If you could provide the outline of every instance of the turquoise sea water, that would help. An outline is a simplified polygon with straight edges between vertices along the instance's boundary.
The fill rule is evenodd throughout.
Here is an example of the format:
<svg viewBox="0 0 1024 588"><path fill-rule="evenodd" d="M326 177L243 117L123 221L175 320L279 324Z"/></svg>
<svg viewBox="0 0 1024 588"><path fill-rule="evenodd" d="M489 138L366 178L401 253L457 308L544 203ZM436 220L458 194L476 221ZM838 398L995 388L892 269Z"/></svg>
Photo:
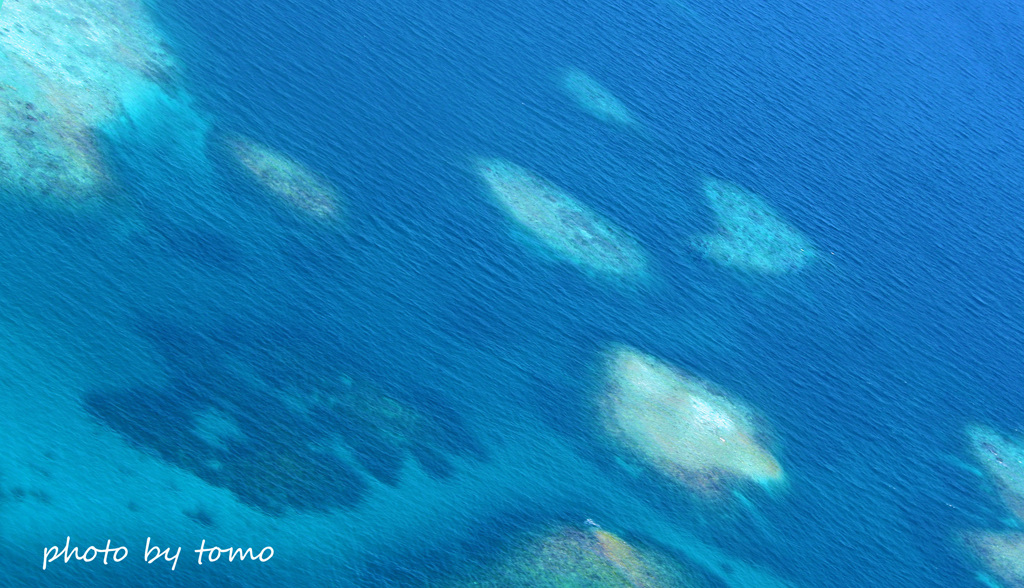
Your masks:
<svg viewBox="0 0 1024 588"><path fill-rule="evenodd" d="M652 3L553 6L547 3L224 2L152 0L150 10L185 69L182 89L192 101L139 95L103 131L102 150L117 180L116 197L89 211L70 212L9 199L0 228L0 395L0 571L12 585L441 585L496 557L518 533L591 518L636 543L655 546L699 569L712 586L975 586L978 565L957 545L959 532L1000 527L1008 516L968 455L964 427L978 422L1009 431L1024 428L1022 349L1022 81L1024 16L1011 4L863 5ZM743 486L719 501L700 500L618 457L594 416L598 354L616 341L635 346L709 378L762 413L789 481L776 493ZM618 288L539 255L493 206L471 166L474 157L506 157L543 175L634 234L651 255L655 280L637 289ZM699 258L689 244L714 222L699 190L704 173L756 190L819 247L819 260L799 273L778 277L745 276ZM339 228L310 222L252 184L218 142L231 132L245 133L302 161L337 185L346 199L346 220ZM558 76L567 66L587 70L633 110L638 128L620 129L591 118L560 90ZM42 550L68 537L77 545L125 544L130 556L118 565L74 562L41 570ZM208 544L275 548L271 562L196 565L192 549ZM301 390L337 385L345 410L293 409ZM177 568L141 560L147 539L183 549Z"/></svg>

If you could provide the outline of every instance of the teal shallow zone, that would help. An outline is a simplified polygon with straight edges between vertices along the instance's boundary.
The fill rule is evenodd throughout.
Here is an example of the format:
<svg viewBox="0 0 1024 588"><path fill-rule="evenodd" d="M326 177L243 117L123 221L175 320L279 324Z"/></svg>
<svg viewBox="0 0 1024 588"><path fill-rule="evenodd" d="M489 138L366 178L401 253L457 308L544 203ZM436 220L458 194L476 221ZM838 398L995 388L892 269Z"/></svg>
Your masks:
<svg viewBox="0 0 1024 588"><path fill-rule="evenodd" d="M5 187L0 231L0 574L11 586L440 586L499 561L525 535L593 519L626 539L687 564L711 586L978 586L982 564L957 537L1016 526L964 432L973 423L1020 436L1022 285L1020 144L1024 24L1012 5L910 7L732 3L551 5L547 3L224 2L152 0L149 11L184 71L178 92L134 87L96 136L114 188L86 210L60 208ZM602 349L615 342L637 347L732 390L765 416L790 484L778 496L740 486L713 501L693 495L618 453L594 417ZM494 152L540 173L635 236L650 256L651 283L632 291L611 288L567 265L546 263L512 237L466 160ZM741 279L693 250L692 239L717 225L699 182L708 175L752 190L816 246L817 258L797 272ZM308 223L251 183L208 138L236 131L289 155L335 184L348 198L344 231ZM566 66L584 70L644 121L646 135L629 134L574 107L552 75ZM123 544L131 551L119 565L75 562L40 569L43 550L70 537L77 545ZM271 562L195 564L193 549L210 544L275 548ZM141 560L147 540L183 549L176 571Z"/></svg>

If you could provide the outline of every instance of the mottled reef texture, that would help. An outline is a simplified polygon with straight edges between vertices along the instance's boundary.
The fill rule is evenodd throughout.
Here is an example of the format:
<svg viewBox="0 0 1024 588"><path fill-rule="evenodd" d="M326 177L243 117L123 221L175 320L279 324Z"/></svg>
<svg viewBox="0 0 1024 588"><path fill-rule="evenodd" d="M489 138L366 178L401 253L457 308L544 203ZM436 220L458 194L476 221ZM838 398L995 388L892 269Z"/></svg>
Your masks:
<svg viewBox="0 0 1024 588"><path fill-rule="evenodd" d="M80 203L105 193L111 180L97 141L97 130L117 114L124 100L141 88L154 86L171 87L176 65L141 4L133 0L5 0L0 15L0 190L57 199L65 203Z"/></svg>
<svg viewBox="0 0 1024 588"><path fill-rule="evenodd" d="M587 273L628 282L642 281L647 278L648 266L647 255L636 240L626 232L550 182L507 160L481 158L476 161L476 170L487 184L498 207L526 230L546 249L560 259L569 262Z"/></svg>

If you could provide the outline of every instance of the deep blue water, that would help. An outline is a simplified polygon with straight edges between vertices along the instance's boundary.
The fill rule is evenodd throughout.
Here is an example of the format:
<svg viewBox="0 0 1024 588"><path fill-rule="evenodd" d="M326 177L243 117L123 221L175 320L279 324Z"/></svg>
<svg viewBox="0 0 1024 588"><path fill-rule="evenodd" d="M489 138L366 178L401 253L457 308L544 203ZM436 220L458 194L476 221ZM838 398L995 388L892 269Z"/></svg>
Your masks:
<svg viewBox="0 0 1024 588"><path fill-rule="evenodd" d="M273 570L180 567L173 577L146 567L35 569L38 545L13 545L11 577L28 583L229 585L235 576L245 583L427 585L490 556L516 531L591 517L631 537L694 560L680 536L695 538L800 586L972 586L975 565L956 545L959 531L998 527L1004 515L983 480L967 471L964 426L978 421L1010 431L1024 427L1022 349L1024 97L1024 13L1012 3L860 4L855 8L805 3L578 3L210 2L167 0L154 3L154 15L185 68L185 84L212 137L209 149L166 139L197 123L191 113L150 105L106 129L105 149L119 178L121 197L107 209L81 216L15 207L1 233L5 301L41 347L61 339L105 367L104 382L118 381L117 350L99 349L123 331L144 342L158 367L150 384L136 380L81 390L81 411L147 453L231 492L239 503L279 518L294 551L339 542L310 566L281 544ZM770 424L791 485L777 496L749 491L750 508L706 504L617 464L591 418L596 354L612 341L634 345L708 377L760 409ZM510 235L469 167L477 155L507 157L551 179L630 230L652 254L657 279L638 291L619 289L538 257ZM695 257L688 238L713 222L698 193L701 173L728 179L762 194L820 247L823 260L799 274L778 278L745 277ZM353 414L291 422L282 399L251 384L235 362L249 363L264 380L291 383L343 373L387 386L390 395L427 416L416 440L399 443ZM228 132L243 132L301 159L340 187L348 200L344 230L330 230L301 220L250 184L215 145ZM556 75L566 65L583 68L615 92L643 120L643 132L625 132L588 117L560 93ZM212 455L181 433L193 415L211 407L231 413L251 442ZM307 469L264 481L240 464L280 460L282 455ZM334 463L315 447L339 431L354 460ZM229 515L201 504L185 515L215 533ZM345 522L329 536L310 519L333 511ZM476 481L495 490L488 499L470 500ZM208 458L233 463L226 473L203 465ZM75 494L57 478L54 495ZM173 491L154 481L151 496ZM437 486L414 489L424 475Z"/></svg>

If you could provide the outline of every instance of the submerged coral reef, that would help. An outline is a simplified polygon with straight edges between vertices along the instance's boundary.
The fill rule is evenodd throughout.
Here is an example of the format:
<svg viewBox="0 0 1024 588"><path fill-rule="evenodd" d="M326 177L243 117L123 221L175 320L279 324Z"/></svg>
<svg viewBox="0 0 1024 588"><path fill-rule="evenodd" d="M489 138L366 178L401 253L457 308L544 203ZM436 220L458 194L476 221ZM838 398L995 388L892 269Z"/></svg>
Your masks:
<svg viewBox="0 0 1024 588"><path fill-rule="evenodd" d="M1016 532L984 532L970 535L967 539L967 543L974 549L975 553L984 565L1004 583L1005 588L1024 588L1024 533Z"/></svg>
<svg viewBox="0 0 1024 588"><path fill-rule="evenodd" d="M564 72L562 79L562 88L573 100L578 106L591 115L604 122L627 126L636 124L635 118L627 107L616 97L596 80L581 70L572 68Z"/></svg>
<svg viewBox="0 0 1024 588"><path fill-rule="evenodd" d="M239 501L276 517L291 512L323 512L355 505L368 493L370 479L395 486L408 468L417 467L426 475L440 480L456 474L456 457L481 458L484 451L467 432L459 415L445 407L443 394L429 389L407 392L392 383L349 376L333 362L327 366L289 346L267 346L268 336L255 345L234 339L231 334L218 332L211 339L181 332L163 323L148 332L164 353L172 375L166 386L91 391L86 397L86 407L92 415L133 443L211 484L231 491Z"/></svg>
<svg viewBox="0 0 1024 588"><path fill-rule="evenodd" d="M250 175L264 187L296 209L310 216L324 221L337 220L341 217L341 201L337 190L325 179L293 159L264 145L240 135L233 135L228 141L236 158Z"/></svg>
<svg viewBox="0 0 1024 588"><path fill-rule="evenodd" d="M110 177L97 143L97 130L117 114L124 100L142 87L168 85L177 66L140 3L134 0L39 0L31 2L5 2L0 13L0 173L0 190L49 197L66 203L83 202L106 192Z"/></svg>
<svg viewBox="0 0 1024 588"><path fill-rule="evenodd" d="M643 548L628 542L621 537L589 522L584 527L570 526L556 527L539 534L524 536L493 566L454 586L510 587L585 588L681 588L702 586L702 581L682 564L654 550Z"/></svg>
<svg viewBox="0 0 1024 588"><path fill-rule="evenodd" d="M501 209L523 227L552 253L586 271L600 275L631 281L641 280L646 277L648 264L646 254L634 238L548 181L506 160L481 158L476 161L476 170L485 181Z"/></svg>
<svg viewBox="0 0 1024 588"><path fill-rule="evenodd" d="M967 430L975 456L997 486L1005 503L1018 519L1024 522L1024 438L1015 438L1004 435L990 428L982 426L972 426Z"/></svg>
<svg viewBox="0 0 1024 588"><path fill-rule="evenodd" d="M718 227L715 233L694 238L694 247L707 258L722 265L744 271L763 274L781 274L801 269L814 259L816 254L813 246L806 238L782 220L776 212L760 197L737 186L720 180L706 179L703 185L704 193L717 219Z"/></svg>
<svg viewBox="0 0 1024 588"><path fill-rule="evenodd" d="M982 564L1010 588L1024 588L1024 534L1018 530L1024 523L1024 438L1010 437L984 425L968 426L967 433L972 451L996 487L1005 505L1015 516L1014 531L988 531L965 534L965 542L973 551Z"/></svg>
<svg viewBox="0 0 1024 588"><path fill-rule="evenodd" d="M698 490L717 490L726 479L748 479L765 485L783 482L784 473L777 459L760 443L751 410L739 402L728 398L707 382L685 373L654 357L625 346L615 346L605 354L606 395L601 402L605 425L614 437L649 464L674 479Z"/></svg>

